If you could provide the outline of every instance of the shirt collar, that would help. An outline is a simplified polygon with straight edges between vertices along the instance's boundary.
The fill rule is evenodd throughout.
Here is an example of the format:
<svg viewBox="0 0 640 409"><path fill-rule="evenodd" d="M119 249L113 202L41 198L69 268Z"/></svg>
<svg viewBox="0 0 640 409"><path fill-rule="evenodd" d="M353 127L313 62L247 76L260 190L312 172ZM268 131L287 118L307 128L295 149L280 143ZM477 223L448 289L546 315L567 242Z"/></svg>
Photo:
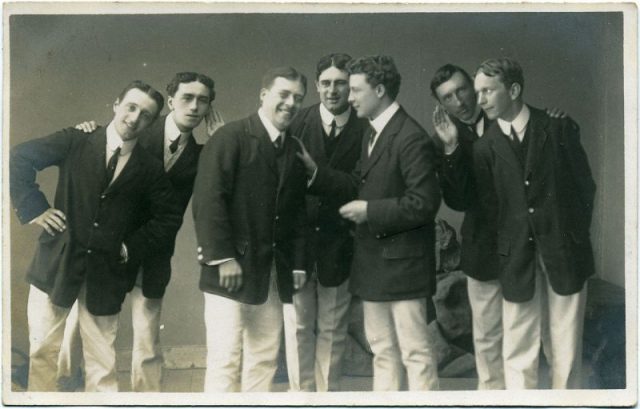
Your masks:
<svg viewBox="0 0 640 409"><path fill-rule="evenodd" d="M344 127L348 121L351 113L351 106L344 112L338 115L333 114L320 102L320 114L322 122L328 127L330 127L333 120L335 119L337 128L341 128Z"/></svg>
<svg viewBox="0 0 640 409"><path fill-rule="evenodd" d="M391 119L396 112L400 109L400 105L395 100L390 106L385 109L379 116L370 122L372 127L373 127L378 135L384 128Z"/></svg>
<svg viewBox="0 0 640 409"><path fill-rule="evenodd" d="M109 152L113 152L119 147L121 148L120 153L121 156L127 155L132 151L135 146L137 142L137 138L133 139L134 140L123 141L121 137L118 133L113 122L113 120L107 127L106 131L107 143L107 148Z"/></svg>
<svg viewBox="0 0 640 409"><path fill-rule="evenodd" d="M274 142L282 133L284 139L285 132L277 129L266 116L266 115L261 107L258 111L258 115L263 125L267 131L272 142Z"/></svg>
<svg viewBox="0 0 640 409"><path fill-rule="evenodd" d="M165 137L171 142L175 141L182 133L176 124L172 114L166 116L164 131L165 131Z"/></svg>
<svg viewBox="0 0 640 409"><path fill-rule="evenodd" d="M502 131L506 135L510 135L512 126L516 133L520 135L524 132L530 118L530 111L527 105L523 103L523 106L521 110L514 120L510 122L505 121L499 118L497 121Z"/></svg>

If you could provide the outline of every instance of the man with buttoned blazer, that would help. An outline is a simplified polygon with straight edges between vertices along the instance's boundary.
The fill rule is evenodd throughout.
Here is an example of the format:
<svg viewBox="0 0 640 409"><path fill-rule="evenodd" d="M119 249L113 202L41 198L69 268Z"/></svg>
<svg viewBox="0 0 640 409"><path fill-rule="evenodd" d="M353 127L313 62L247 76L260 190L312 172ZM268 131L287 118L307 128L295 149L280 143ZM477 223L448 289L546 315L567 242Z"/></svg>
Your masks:
<svg viewBox="0 0 640 409"><path fill-rule="evenodd" d="M162 169L162 164L136 143L137 134L153 122L162 108L164 100L157 91L141 81L134 81L123 90L113 106L114 119L107 127L88 134L71 128L15 146L11 152L10 175L10 191L13 204L22 223L37 224L45 229L40 237L36 253L27 273L30 289L28 304L28 318L30 345L29 391L55 391L57 358L66 318L73 303L78 300L79 327L83 345L87 391L117 391L114 345L120 308L127 291L127 266L163 250L165 242L174 235L181 223L171 186ZM60 169L53 209L35 182L36 171L55 165ZM143 224L139 219L139 209L144 205L151 214Z"/></svg>
<svg viewBox="0 0 640 409"><path fill-rule="evenodd" d="M524 78L520 65L512 59L488 59L479 66L474 82L479 104L489 118L497 120L474 146L473 164L480 203L497 229L497 252L499 259L499 274L503 296L503 353L506 389L528 389L538 387L538 362L541 343L548 339L550 344L545 348L550 364L553 389L579 388L581 375L582 339L587 286L585 280L594 273L593 254L589 234L595 191L595 186L585 152L580 143L579 127L569 118L552 119L544 112L523 103Z"/></svg>
<svg viewBox="0 0 640 409"><path fill-rule="evenodd" d="M201 264L200 288L204 293L207 348L207 366L204 392L268 391L276 371L283 321L282 303L291 303L294 290L303 286L306 276L305 246L306 214L305 206L306 176L304 167L296 157L298 142L293 139L287 129L300 107L306 92L306 77L290 66L270 69L264 76L260 93L261 106L256 114L228 124L219 129L203 148L194 187L193 212L198 244L198 258Z"/></svg>
<svg viewBox="0 0 640 409"><path fill-rule="evenodd" d="M342 371L342 362L346 345L351 295L348 290L348 280L353 251L352 223L340 217L338 210L341 204L330 196L307 195L306 201L309 224L307 243L307 270L311 276L303 288L293 295L293 303L283 305L288 376L291 391L316 391L323 392L339 390ZM358 118L348 103L349 89L349 75L345 66L352 58L346 54L334 53L322 57L317 64L316 75L316 86L321 102L304 109L299 113L290 127L291 134L298 137L316 160L324 166L348 173L352 172L359 158L362 138L366 126L366 120Z"/></svg>
<svg viewBox="0 0 640 409"><path fill-rule="evenodd" d="M325 195L335 195L337 200L350 201L338 210L343 217L356 223L354 253L350 281L350 292L363 300L363 306L366 336L374 355L374 373L373 390L378 391L400 391L406 372L409 391L438 389L437 360L427 330L427 298L432 296L435 290L435 233L434 218L441 202L436 174L433 142L424 130L395 100L398 94L401 80L393 59L387 56L372 56L357 59L349 63L350 102L360 118L369 118L371 129L364 135L359 162L351 176L324 166L317 166L310 188ZM312 168L316 166L307 155L303 155L306 166Z"/></svg>
<svg viewBox="0 0 640 409"><path fill-rule="evenodd" d="M477 103L473 86L473 81L467 72L458 66L447 64L438 69L434 75L430 85L431 93L439 103L434 112L433 119L434 128L441 142L442 158L439 168L440 185L445 203L452 209L465 212L464 218L461 228L461 267L467 276L467 291L472 313L472 320L475 362L478 375L478 389L504 389L504 376L502 356L502 295L498 274L497 255L495 249L496 227L487 223L487 217L482 211L474 188L468 185L474 183L473 173L463 165L471 160L473 144L482 137L491 123Z"/></svg>
<svg viewBox="0 0 640 409"><path fill-rule="evenodd" d="M176 74L166 87L168 97L167 104L170 110L169 114L161 117L148 128L142 131L138 137L138 143L157 159L162 161L179 206L179 214L183 216L191 197L199 156L202 146L196 142L192 132L202 121L208 113L211 119L211 103L215 98L214 82L209 76L193 72L182 72ZM175 246L175 236L165 243L163 251L143 260L137 265L132 264L128 265L132 317L133 339L131 377L131 390L137 392L160 392L163 359L160 347L160 322L163 297L171 275L171 260ZM63 343L59 367L67 372L75 367L71 361L73 341L67 337ZM148 210L141 207L139 220L142 224L150 216ZM94 121L78 125L78 127L92 131L96 128Z"/></svg>

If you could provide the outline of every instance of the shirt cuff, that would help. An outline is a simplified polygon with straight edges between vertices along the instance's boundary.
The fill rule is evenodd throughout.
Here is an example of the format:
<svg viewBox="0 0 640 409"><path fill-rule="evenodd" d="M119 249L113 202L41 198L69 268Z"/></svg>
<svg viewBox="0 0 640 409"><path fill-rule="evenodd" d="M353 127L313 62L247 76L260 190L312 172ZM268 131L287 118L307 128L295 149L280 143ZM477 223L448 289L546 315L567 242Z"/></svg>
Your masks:
<svg viewBox="0 0 640 409"><path fill-rule="evenodd" d="M231 260L234 260L234 258L224 258L226 259L217 260L213 260L206 262L206 265L212 266L216 266L224 263Z"/></svg>
<svg viewBox="0 0 640 409"><path fill-rule="evenodd" d="M459 145L457 142L453 148L449 150L445 144L444 150L445 156L449 156L453 154L454 154L457 149Z"/></svg>
<svg viewBox="0 0 640 409"><path fill-rule="evenodd" d="M293 270L293 274L305 274L306 276L306 271L304 270Z"/></svg>

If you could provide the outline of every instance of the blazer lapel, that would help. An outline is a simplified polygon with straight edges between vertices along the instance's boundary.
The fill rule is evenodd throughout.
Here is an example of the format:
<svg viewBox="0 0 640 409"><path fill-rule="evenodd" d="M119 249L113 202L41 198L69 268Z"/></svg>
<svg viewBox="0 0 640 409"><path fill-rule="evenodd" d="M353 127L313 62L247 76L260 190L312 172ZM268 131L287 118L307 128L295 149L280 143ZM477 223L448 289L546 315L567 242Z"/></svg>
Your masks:
<svg viewBox="0 0 640 409"><path fill-rule="evenodd" d="M334 152L332 156L329 160L330 165L331 164L339 163L340 159L350 151L360 141L358 133L356 129L358 119L354 109L352 109L351 114L347 123L338 137L338 141Z"/></svg>
<svg viewBox="0 0 640 409"><path fill-rule="evenodd" d="M312 115L308 115L305 121L304 131L308 138L306 142L309 144L308 148L311 155L320 165L324 165L328 163L328 159L326 153L324 143L324 133L319 108Z"/></svg>
<svg viewBox="0 0 640 409"><path fill-rule="evenodd" d="M257 139L257 143L260 154L264 157L269 167L274 174L278 175L275 153L271 145L272 145L267 131L264 127L257 113L255 113L249 118L248 125L246 130L247 134L251 135Z"/></svg>
<svg viewBox="0 0 640 409"><path fill-rule="evenodd" d="M115 179L105 190L105 192L110 192L118 189L130 179L136 175L137 170L139 166L140 156L140 150L143 149L140 145L136 143L127 162L124 167L120 173Z"/></svg>
<svg viewBox="0 0 640 409"><path fill-rule="evenodd" d="M540 158L542 154L544 146L548 136L547 129L549 122L548 116L540 111L530 108L531 114L527 130L529 140L525 165L525 177L528 176L534 167L541 163Z"/></svg>
<svg viewBox="0 0 640 409"><path fill-rule="evenodd" d="M388 145L393 136L398 133L405 121L407 115L401 107L390 120L379 135L369 158L363 165L361 172L362 176L366 175L387 148ZM362 144L368 144L368 141L364 142ZM367 148L363 153L367 154Z"/></svg>
<svg viewBox="0 0 640 409"><path fill-rule="evenodd" d="M494 133L495 138L494 149L497 155L502 159L517 170L521 172L522 167L517 157L506 136L502 132L502 131L496 120L491 129Z"/></svg>
<svg viewBox="0 0 640 409"><path fill-rule="evenodd" d="M93 134L89 135L89 143L91 147L91 151L93 154L91 158L87 158L88 162L88 168L92 174L87 175L91 180L95 180L95 183L100 186L100 189L104 189L104 180L106 176L106 127L102 127L95 131Z"/></svg>
<svg viewBox="0 0 640 409"><path fill-rule="evenodd" d="M281 174L280 175L278 187L279 192L283 186L286 179L289 175L292 165L293 160L296 159L296 144L297 144L287 132L287 136L285 137L283 149L284 149L283 156L284 154L284 162Z"/></svg>
<svg viewBox="0 0 640 409"><path fill-rule="evenodd" d="M195 159L196 143L194 138L191 133L188 138L188 142L180 155L174 164L167 173L169 175L180 173L185 168L191 165Z"/></svg>

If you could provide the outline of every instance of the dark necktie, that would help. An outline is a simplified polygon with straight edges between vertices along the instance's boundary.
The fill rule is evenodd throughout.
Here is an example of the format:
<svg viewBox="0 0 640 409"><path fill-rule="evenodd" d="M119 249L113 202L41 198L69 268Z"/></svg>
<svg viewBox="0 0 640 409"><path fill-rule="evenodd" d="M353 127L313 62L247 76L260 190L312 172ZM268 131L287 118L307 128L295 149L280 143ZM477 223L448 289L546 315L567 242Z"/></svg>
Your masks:
<svg viewBox="0 0 640 409"><path fill-rule="evenodd" d="M511 140L514 142L514 146L520 147L521 146L521 142L513 126L511 126L510 135Z"/></svg>
<svg viewBox="0 0 640 409"><path fill-rule="evenodd" d="M471 132L475 135L478 135L477 125L483 118L483 116L481 112L472 124L467 124L467 126Z"/></svg>
<svg viewBox="0 0 640 409"><path fill-rule="evenodd" d="M118 161L120 154L121 148L119 147L114 150L114 152L108 162L107 165L105 177L105 186L108 186L112 180L114 176Z"/></svg>
<svg viewBox="0 0 640 409"><path fill-rule="evenodd" d="M180 141L181 135L180 135L169 145L169 149L171 153L172 154L174 154L176 152Z"/></svg>
<svg viewBox="0 0 640 409"><path fill-rule="evenodd" d="M330 132L328 136L330 140L334 139L336 136L336 127L337 125L335 119L331 122L331 125Z"/></svg>
<svg viewBox="0 0 640 409"><path fill-rule="evenodd" d="M375 140L376 132L374 128L370 124L369 128L368 149L368 153L370 154L373 148L373 147Z"/></svg>
<svg viewBox="0 0 640 409"><path fill-rule="evenodd" d="M283 136L281 133L273 142L274 147L277 155L280 155L283 151Z"/></svg>

